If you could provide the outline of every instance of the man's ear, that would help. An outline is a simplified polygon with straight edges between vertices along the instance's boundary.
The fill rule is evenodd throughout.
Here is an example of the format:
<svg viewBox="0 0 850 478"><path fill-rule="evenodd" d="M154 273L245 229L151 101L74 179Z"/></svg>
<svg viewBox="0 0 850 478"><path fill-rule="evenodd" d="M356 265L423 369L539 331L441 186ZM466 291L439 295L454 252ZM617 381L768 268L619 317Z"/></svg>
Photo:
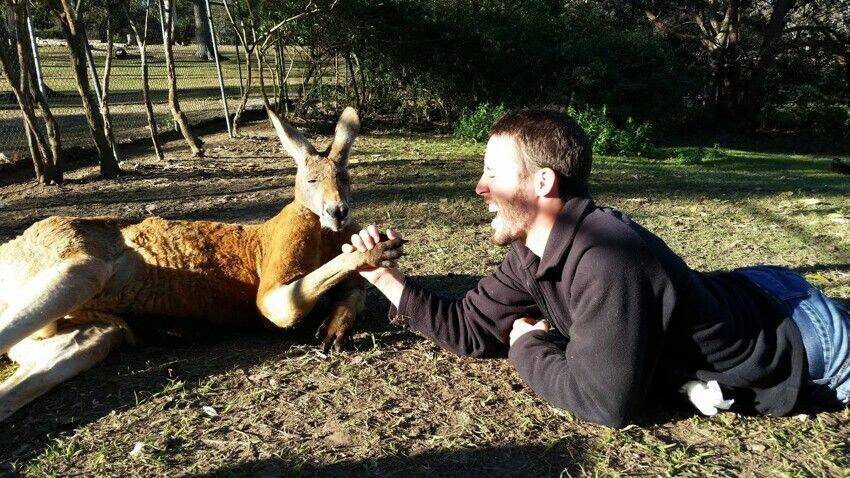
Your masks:
<svg viewBox="0 0 850 478"><path fill-rule="evenodd" d="M559 178L553 169L549 168L540 168L534 175L534 185L535 193L540 197L558 197L559 182Z"/></svg>

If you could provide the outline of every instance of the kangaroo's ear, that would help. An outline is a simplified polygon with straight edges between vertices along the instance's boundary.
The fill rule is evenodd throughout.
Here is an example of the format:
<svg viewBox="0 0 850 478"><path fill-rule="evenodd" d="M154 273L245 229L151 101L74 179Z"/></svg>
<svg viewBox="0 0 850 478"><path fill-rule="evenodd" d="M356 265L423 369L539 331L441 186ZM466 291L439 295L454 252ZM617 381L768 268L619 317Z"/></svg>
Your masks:
<svg viewBox="0 0 850 478"><path fill-rule="evenodd" d="M335 129L335 136L333 142L330 147L329 157L335 161L342 163L347 163L351 147L359 131L360 124L359 117L355 109L351 107L346 107L340 117Z"/></svg>
<svg viewBox="0 0 850 478"><path fill-rule="evenodd" d="M267 112L270 119L284 148L294 159L299 166L304 165L308 156L317 154L316 150L310 142L296 129L287 122L283 120L273 111L267 108Z"/></svg>

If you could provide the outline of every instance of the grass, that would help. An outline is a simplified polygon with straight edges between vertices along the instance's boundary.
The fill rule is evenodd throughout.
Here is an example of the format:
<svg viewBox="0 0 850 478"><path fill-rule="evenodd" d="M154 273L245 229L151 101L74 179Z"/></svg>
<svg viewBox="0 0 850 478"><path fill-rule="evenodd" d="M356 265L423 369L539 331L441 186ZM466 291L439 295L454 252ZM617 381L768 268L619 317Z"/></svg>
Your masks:
<svg viewBox="0 0 850 478"><path fill-rule="evenodd" d="M457 358L412 335L385 324L386 303L372 291L364 320L349 350L329 356L318 355L309 338L317 322L290 333L244 333L188 344L151 344L113 354L107 362L66 383L2 424L9 431L0 434L0 462L28 476L98 475L125 476L427 476L468 475L479 476L850 476L850 410L779 418L723 413L707 419L679 402L650 403L637 424L618 431L584 423L545 404L524 385L506 361ZM829 171L829 157L721 149L700 162L613 157L596 157L592 188L599 203L620 208L666 240L693 267L703 270L727 269L759 262L781 264L797 269L833 296L850 299L850 181ZM371 135L358 140L351 166L358 222L399 227L411 240L402 268L428 286L451 295L465 290L503 258L504 250L489 244L489 216L472 189L480 173L483 146L437 136ZM292 170L288 160L269 161L277 148L263 124L246 139L227 141L220 135L206 140L223 148L205 163L182 163L179 174L139 157L138 176L120 183L87 183L95 168L75 170L61 202L50 202L54 192L34 190L10 202L10 210L20 211L19 223L0 222L5 235L36 215L77 210L140 217L135 201L158 204L157 214L178 217L255 221L272 214L291 194ZM209 169L209 190L193 176ZM129 456L137 442L145 444L140 454ZM214 407L218 417L209 416L202 407ZM229 200L216 203L224 190Z"/></svg>

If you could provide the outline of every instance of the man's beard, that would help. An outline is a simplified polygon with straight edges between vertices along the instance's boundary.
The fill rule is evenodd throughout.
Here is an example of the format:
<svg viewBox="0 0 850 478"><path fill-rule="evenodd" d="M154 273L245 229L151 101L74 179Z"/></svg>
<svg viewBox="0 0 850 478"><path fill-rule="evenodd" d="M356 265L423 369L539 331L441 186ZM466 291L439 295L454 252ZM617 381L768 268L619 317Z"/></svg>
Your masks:
<svg viewBox="0 0 850 478"><path fill-rule="evenodd" d="M494 230L491 239L495 244L502 246L508 245L515 241L525 239L528 230L533 222L534 217L534 213L525 202L522 197L523 191L520 190L505 203L495 202L499 210L491 225Z"/></svg>

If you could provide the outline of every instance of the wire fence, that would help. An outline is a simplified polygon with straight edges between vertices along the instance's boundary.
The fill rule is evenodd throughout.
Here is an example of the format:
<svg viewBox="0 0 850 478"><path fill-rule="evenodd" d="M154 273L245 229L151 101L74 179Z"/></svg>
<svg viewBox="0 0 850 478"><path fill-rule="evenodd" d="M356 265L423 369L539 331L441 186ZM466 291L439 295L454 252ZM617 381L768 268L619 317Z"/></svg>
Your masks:
<svg viewBox="0 0 850 478"><path fill-rule="evenodd" d="M196 44L173 46L180 105L192 125L220 118L225 128L225 116L221 95L222 88L227 101L230 117L235 113L246 85L247 72L243 49L235 44L232 28L221 5L213 5L212 18L220 37L231 44L218 44L222 77L222 85L218 79L215 61L196 59ZM280 52L271 47L264 53L266 90L270 99L285 97L292 100L332 101L338 106L348 90L348 71L338 56L332 57L317 68L308 48L288 45ZM61 131L63 149L92 146L92 141L79 96L67 46L63 40L37 38L38 52L47 99ZM136 42L125 43L116 43L114 48L124 48L126 55L114 56L109 84L109 101L115 139L118 144L149 136L142 92L141 60ZM150 92L156 119L161 132L175 127L168 107L168 91L165 58L158 30L157 19L152 16L147 49ZM19 107L6 81L0 77L0 162L26 156L29 150ZM108 52L106 42L90 41L93 60L100 79ZM256 60L252 65L253 80L248 105L249 110L263 107L257 79L260 71ZM277 71L288 71L286 86L280 84Z"/></svg>

